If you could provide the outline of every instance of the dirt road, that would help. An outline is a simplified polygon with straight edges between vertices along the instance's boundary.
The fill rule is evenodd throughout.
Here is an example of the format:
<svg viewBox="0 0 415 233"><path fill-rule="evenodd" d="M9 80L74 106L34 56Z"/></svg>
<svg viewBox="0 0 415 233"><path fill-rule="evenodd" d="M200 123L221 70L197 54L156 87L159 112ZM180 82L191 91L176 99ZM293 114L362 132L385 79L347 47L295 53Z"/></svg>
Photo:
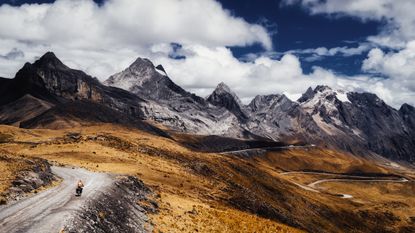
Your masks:
<svg viewBox="0 0 415 233"><path fill-rule="evenodd" d="M287 175L303 174L314 175L335 176L339 178L323 179L318 180L306 185L304 185L294 182L293 183L303 189L314 192L319 192L321 191L318 187L319 184L327 182L381 182L400 183L404 183L409 181L408 179L401 177L400 178L392 177L387 178L383 177L365 176L349 175L332 173L318 172L296 171L289 172L283 172L279 174L283 176ZM339 194L339 197L344 198L353 198L353 196L348 194Z"/></svg>
<svg viewBox="0 0 415 233"><path fill-rule="evenodd" d="M13 204L0 207L0 232L29 232L34 233L55 232L59 232L65 224L65 221L77 213L81 206L85 204L87 200L92 199L102 192L113 183L113 179L110 175L103 173L96 173L88 171L84 169L76 168L52 167L52 172L63 179L60 185L42 192L36 195L19 201ZM81 197L74 196L77 182L80 178L85 183L84 191Z"/></svg>

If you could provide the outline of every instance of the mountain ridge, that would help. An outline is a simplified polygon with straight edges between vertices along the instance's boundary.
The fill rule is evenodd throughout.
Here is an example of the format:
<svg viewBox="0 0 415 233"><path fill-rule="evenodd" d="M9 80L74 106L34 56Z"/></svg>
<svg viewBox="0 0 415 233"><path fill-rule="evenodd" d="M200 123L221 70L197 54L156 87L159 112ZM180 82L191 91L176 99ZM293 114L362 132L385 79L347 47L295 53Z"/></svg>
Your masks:
<svg viewBox="0 0 415 233"><path fill-rule="evenodd" d="M112 110L133 118L151 120L162 124L175 131L203 135L217 135L242 139L263 139L291 143L303 143L314 144L337 148L359 154L376 153L397 160L415 161L415 156L411 154L415 149L415 131L414 127L415 111L413 107L404 103L399 110L392 108L374 94L368 93L346 92L321 85L307 90L297 101L293 101L284 95L276 94L257 96L247 105L242 104L238 96L224 83L220 83L206 99L186 91L171 80L162 65L155 66L149 59L138 58L126 69L111 76L103 83L81 71L71 69L60 61L52 52L48 52L32 64L27 62L16 74L15 78L10 80L0 79L3 84L0 93L3 97L0 101L0 123L15 124L22 122L31 122L22 125L36 127L36 121L16 116L13 123L14 111L8 111L6 105L30 95L19 102L24 107L27 100L39 103L47 102L47 109L41 109L33 118L43 122L39 117L49 111L49 119L53 119L50 114L62 114L62 107L59 111L51 110L63 104L80 101L86 101ZM101 118L95 115L97 121L117 121L112 118Z"/></svg>

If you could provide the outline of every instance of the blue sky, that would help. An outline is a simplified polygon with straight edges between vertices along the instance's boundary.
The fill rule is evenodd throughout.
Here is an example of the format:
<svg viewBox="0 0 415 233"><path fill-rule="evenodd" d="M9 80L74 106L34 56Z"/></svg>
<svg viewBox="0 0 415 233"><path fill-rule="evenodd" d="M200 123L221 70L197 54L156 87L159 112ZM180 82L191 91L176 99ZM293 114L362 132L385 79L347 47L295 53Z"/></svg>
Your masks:
<svg viewBox="0 0 415 233"><path fill-rule="evenodd" d="M355 17L349 17L335 18L324 15L310 15L304 7L298 5L290 6L283 6L280 1L258 0L260 1L245 0L239 1L225 0L221 0L222 5L231 11L237 16L242 17L252 23L262 23L268 27L270 31L277 31L272 37L275 52L284 52L294 50L323 47L329 48L358 46L359 43L365 42L367 37L372 35L376 35L381 22L370 20L364 22ZM321 60L310 62L306 60L302 59L302 66L306 73L310 72L312 66L316 65L328 68L338 72L350 75L361 73L361 64L368 51L359 55L347 57L342 56L326 57L321 57ZM244 48L232 48L236 56L241 56L245 53L254 52L258 52L258 46ZM304 54L305 57L310 54Z"/></svg>
<svg viewBox="0 0 415 233"><path fill-rule="evenodd" d="M415 15L415 0L346 0L342 1L330 0L325 1L313 0L218 0L153 0L114 0L102 1L82 0L3 0L0 9L0 76L13 77L14 73L27 61L32 61L47 51L52 50L69 66L83 70L101 80L125 68L138 56L150 58L154 63L162 63L171 78L184 88L203 96L208 95L219 82L226 82L246 103L257 94L283 93L294 100L310 86L322 84L349 91L367 91L376 93L388 103L397 108L404 102L415 104L415 68L411 67L415 59Z"/></svg>

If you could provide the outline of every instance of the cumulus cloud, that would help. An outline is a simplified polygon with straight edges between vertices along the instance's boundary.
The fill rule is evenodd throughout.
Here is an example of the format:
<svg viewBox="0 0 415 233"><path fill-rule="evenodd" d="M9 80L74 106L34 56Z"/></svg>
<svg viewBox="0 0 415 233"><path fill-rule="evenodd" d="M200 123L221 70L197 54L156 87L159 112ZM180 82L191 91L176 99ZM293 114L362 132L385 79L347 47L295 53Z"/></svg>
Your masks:
<svg viewBox="0 0 415 233"><path fill-rule="evenodd" d="M202 96L206 96L210 94L219 82L225 81L242 99L244 103L248 103L252 98L259 94L265 95L268 94L283 93L293 100L298 99L305 90L310 86L314 87L318 85L328 85L334 88L349 91L356 91L360 92L367 91L375 93L385 100L388 103L397 108L404 102L415 104L408 96L411 91L403 90L400 86L394 87L390 86L391 81L383 78L364 75L350 77L336 74L333 72L320 67L314 67L313 72L309 74L304 74L298 57L291 54L285 54L279 59L273 59L263 56L257 57L249 61L243 62L235 58L229 49L221 47L214 48L210 48L203 46L194 45L190 46L184 46L177 51L179 55L186 56L186 59L172 59L161 52L152 58L157 64L161 63L175 82L189 90ZM396 98L396 93L401 93L402 98ZM162 49L166 53L171 53L170 49Z"/></svg>
<svg viewBox="0 0 415 233"><path fill-rule="evenodd" d="M362 70L373 74L379 74L387 78L378 84L375 90L388 89L388 91L382 91L384 97L397 105L400 102L408 102L414 105L415 89L415 69L413 65L415 61L415 13L415 1L411 0L351 0L343 1L329 0L325 1L315 0L285 0L282 4L300 4L312 14L324 14L334 17L355 17L363 21L370 20L378 21L382 23L379 33L368 37L367 41L373 44L365 49L371 49L363 63ZM315 52L309 59L318 59L331 51L323 48Z"/></svg>
<svg viewBox="0 0 415 233"><path fill-rule="evenodd" d="M377 48L370 51L367 58L363 63L363 68L365 71L384 74L388 76L392 80L409 91L415 92L415 82L414 78L415 72L415 40L408 43L405 48L397 52L392 52L386 53L381 50Z"/></svg>
<svg viewBox="0 0 415 233"><path fill-rule="evenodd" d="M378 35L375 35L368 38L371 41L383 46L398 48L402 47L409 41L415 38L415 29L414 25L415 21L415 16L413 13L415 10L415 1L411 0L347 0L343 1L331 0L324 1L316 0L284 0L283 4L300 4L310 11L311 14L327 14L335 17L350 16L356 17L364 21L371 20L381 21L385 23Z"/></svg>
<svg viewBox="0 0 415 233"><path fill-rule="evenodd" d="M90 0L58 0L51 4L25 4L20 6L0 5L0 54L5 54L12 48L18 48L26 53L25 59L31 60L45 52L51 50L66 62L71 64L76 68L82 68L96 76L103 78L122 68L121 66L138 56L148 56L149 48L157 44L174 42L184 44L198 44L206 46L245 46L255 44L260 44L267 50L272 49L272 42L265 28L257 24L250 24L243 19L234 16L217 2L213 0L155 0L151 1L141 0L107 0L101 6ZM25 62L23 58L17 61L0 64L0 75L10 77Z"/></svg>
<svg viewBox="0 0 415 233"><path fill-rule="evenodd" d="M198 43L213 46L243 46L258 43L268 49L272 48L271 40L265 28L256 24L250 24L241 18L235 17L214 0L155 0L151 1L139 0L107 0L101 7L91 0L58 0L52 4L27 4L17 7L6 5L0 6L0 37L4 39L13 39L32 42L60 44L70 47L98 48L132 46L132 47L170 42L187 43Z"/></svg>

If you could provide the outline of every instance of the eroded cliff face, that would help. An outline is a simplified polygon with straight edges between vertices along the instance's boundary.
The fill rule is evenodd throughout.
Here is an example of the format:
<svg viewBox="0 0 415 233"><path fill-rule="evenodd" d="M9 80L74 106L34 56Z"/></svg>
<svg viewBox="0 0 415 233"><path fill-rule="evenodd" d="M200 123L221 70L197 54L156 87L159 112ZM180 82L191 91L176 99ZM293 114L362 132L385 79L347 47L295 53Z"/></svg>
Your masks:
<svg viewBox="0 0 415 233"><path fill-rule="evenodd" d="M105 106L119 112L133 116L140 119L144 116L142 112L140 103L145 102L140 97L122 89L112 87L108 87L100 83L97 79L90 76L81 71L72 69L63 64L53 53L49 52L32 64L26 63L17 73L15 78L7 82L7 87L2 90L2 97L0 105L7 104L18 101L22 106L29 95L31 102L41 102L45 106L49 106L44 110L48 110L59 104L66 104L70 102L85 101ZM0 114L4 114L4 116L11 124L9 115L13 114L4 110ZM39 115L46 111L39 111Z"/></svg>
<svg viewBox="0 0 415 233"><path fill-rule="evenodd" d="M77 215L68 221L64 229L65 232L78 233L83 232L87 233L94 232L118 232L135 233L152 232L153 228L152 224L148 216L149 213L154 213L158 211L158 205L154 200L153 192L149 188L145 186L143 182L134 177L128 176L118 176L110 189L102 190L102 194L92 200L90 200L88 204L78 211Z"/></svg>
<svg viewBox="0 0 415 233"><path fill-rule="evenodd" d="M398 111L388 105L382 100L374 94L368 93L344 92L340 90L334 90L326 86L318 86L311 92L309 91L299 99L303 108L312 116L317 125L333 138L335 143L344 149L351 150L366 150L374 152L396 160L402 160L415 161L415 156L412 154L415 149L415 144L413 139L415 135L411 125L411 118L414 114L402 114L406 110Z"/></svg>

